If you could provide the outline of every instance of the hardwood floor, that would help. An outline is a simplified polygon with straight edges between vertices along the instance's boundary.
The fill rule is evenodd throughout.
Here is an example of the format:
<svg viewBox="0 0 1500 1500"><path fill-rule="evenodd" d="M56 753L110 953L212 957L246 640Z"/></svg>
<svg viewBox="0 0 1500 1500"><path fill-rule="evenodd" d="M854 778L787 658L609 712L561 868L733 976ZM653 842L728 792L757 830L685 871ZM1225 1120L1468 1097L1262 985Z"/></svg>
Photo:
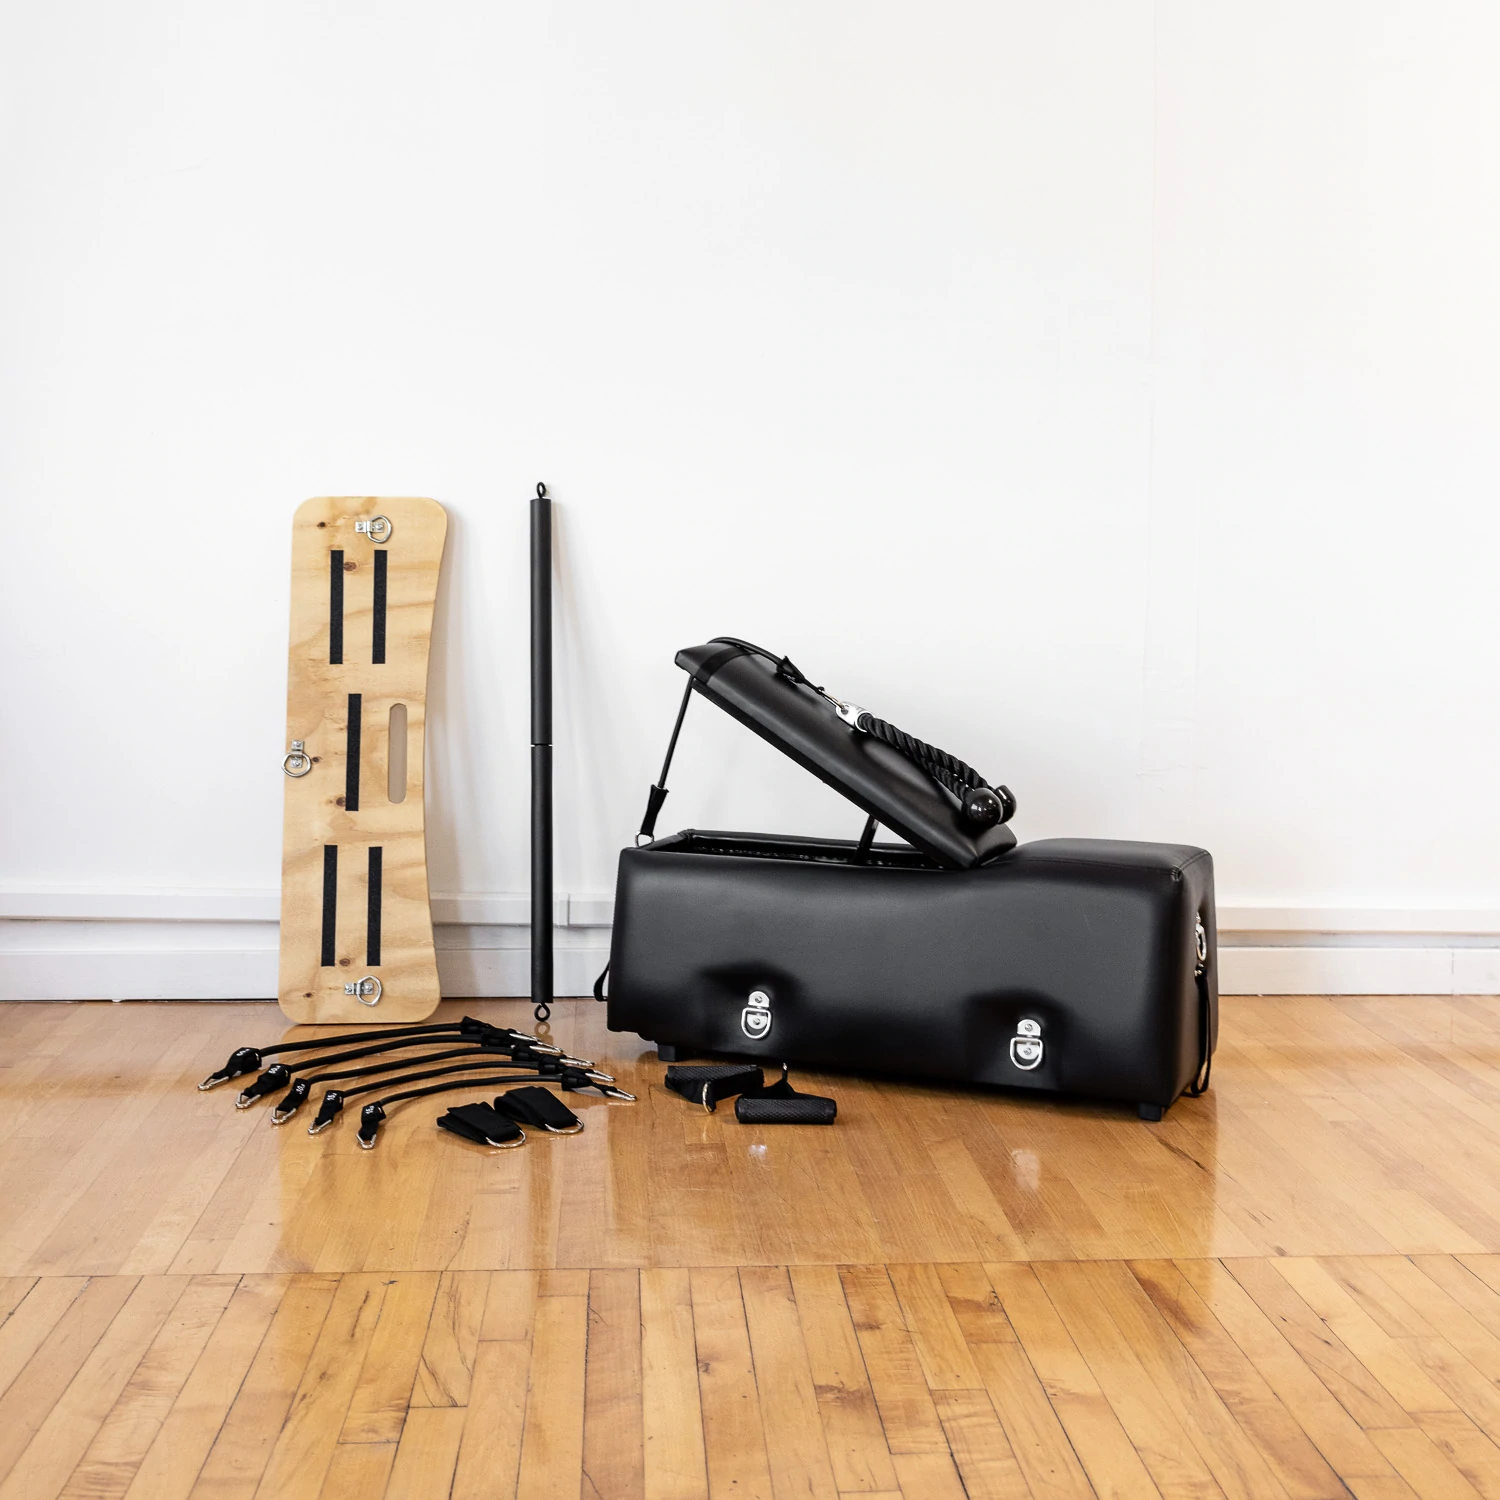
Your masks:
<svg viewBox="0 0 1500 1500"><path fill-rule="evenodd" d="M559 1005L554 1038L615 1071L640 1104L579 1103L587 1131L495 1154L435 1132L433 1100L394 1111L373 1154L356 1150L352 1118L317 1139L192 1086L235 1047L282 1034L275 1008L239 1004L0 1006L0 1500L52 1497L664 1497L1229 1496L1500 1496L1500 1000L1229 999L1212 1093L1147 1126L1123 1110L804 1073L796 1081L840 1100L834 1129L752 1129L664 1092L653 1048L603 1031L600 1007ZM447 1007L525 1025L520 1003Z"/></svg>

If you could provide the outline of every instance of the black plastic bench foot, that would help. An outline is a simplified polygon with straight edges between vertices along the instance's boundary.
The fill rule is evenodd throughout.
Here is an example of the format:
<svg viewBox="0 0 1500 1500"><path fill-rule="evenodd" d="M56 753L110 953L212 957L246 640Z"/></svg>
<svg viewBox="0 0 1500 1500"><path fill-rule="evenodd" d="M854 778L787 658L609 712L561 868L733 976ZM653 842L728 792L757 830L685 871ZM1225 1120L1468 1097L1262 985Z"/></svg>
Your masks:
<svg viewBox="0 0 1500 1500"><path fill-rule="evenodd" d="M675 1063L681 1060L684 1051L677 1046L661 1044L657 1044L658 1060L664 1063Z"/></svg>
<svg viewBox="0 0 1500 1500"><path fill-rule="evenodd" d="M1159 1122L1163 1117L1164 1110L1162 1106L1143 1102L1138 1104L1138 1115L1141 1120L1149 1122Z"/></svg>

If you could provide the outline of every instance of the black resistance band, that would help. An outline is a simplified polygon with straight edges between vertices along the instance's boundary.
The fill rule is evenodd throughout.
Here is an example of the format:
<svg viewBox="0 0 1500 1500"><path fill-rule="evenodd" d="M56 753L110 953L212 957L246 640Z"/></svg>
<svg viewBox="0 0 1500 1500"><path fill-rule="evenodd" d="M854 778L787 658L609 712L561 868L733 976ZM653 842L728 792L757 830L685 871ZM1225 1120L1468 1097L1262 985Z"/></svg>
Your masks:
<svg viewBox="0 0 1500 1500"><path fill-rule="evenodd" d="M498 1027L477 1018L466 1017L455 1023L419 1023L339 1034L334 1036L277 1043L262 1047L242 1047L235 1050L223 1067L212 1073L198 1085L200 1090L207 1090L260 1067L265 1057L277 1054L323 1049L335 1045L380 1041L390 1048L402 1046L407 1038L461 1035L496 1041L506 1040L522 1044L543 1055L562 1056L562 1049L528 1034L506 1027Z"/></svg>
<svg viewBox="0 0 1500 1500"><path fill-rule="evenodd" d="M332 1064L395 1051L446 1045L461 1039L460 1035L446 1033L430 1036L399 1037L393 1040L381 1040L364 1046L272 1064L240 1094L236 1107L242 1108L283 1086L293 1075ZM494 1052L523 1057L535 1061L552 1054L533 1047L529 1043L504 1037L471 1036L461 1038L470 1044L468 1050Z"/></svg>
<svg viewBox="0 0 1500 1500"><path fill-rule="evenodd" d="M477 1062L452 1064L436 1069L383 1079L351 1089L326 1091L308 1134L316 1135L333 1123L348 1099L394 1085L487 1070L493 1072L499 1066L492 1058ZM634 1096L616 1088L608 1076L595 1071L563 1067L533 1075L539 1082L555 1081L565 1088L596 1088L610 1096L634 1101ZM514 1081L514 1075L500 1074L493 1078L460 1079L458 1084Z"/></svg>

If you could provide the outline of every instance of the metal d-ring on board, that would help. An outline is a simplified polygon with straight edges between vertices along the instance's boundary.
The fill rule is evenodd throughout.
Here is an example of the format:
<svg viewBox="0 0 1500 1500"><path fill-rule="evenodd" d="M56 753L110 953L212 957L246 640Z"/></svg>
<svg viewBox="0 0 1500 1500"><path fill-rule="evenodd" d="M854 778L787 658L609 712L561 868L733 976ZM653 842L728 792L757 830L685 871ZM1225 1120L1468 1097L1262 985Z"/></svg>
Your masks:
<svg viewBox="0 0 1500 1500"><path fill-rule="evenodd" d="M379 1003L383 992L382 982L374 976L367 976L356 981L347 981L343 987L345 995L355 996L362 1004L373 1006Z"/></svg>
<svg viewBox="0 0 1500 1500"><path fill-rule="evenodd" d="M372 542L378 545L389 541L393 532L393 523L383 514L368 519L355 522L355 533L369 536Z"/></svg>
<svg viewBox="0 0 1500 1500"><path fill-rule="evenodd" d="M292 740L290 750L283 760L282 767L285 774L293 778L299 778L309 773L312 767L312 760L306 753L304 740Z"/></svg>

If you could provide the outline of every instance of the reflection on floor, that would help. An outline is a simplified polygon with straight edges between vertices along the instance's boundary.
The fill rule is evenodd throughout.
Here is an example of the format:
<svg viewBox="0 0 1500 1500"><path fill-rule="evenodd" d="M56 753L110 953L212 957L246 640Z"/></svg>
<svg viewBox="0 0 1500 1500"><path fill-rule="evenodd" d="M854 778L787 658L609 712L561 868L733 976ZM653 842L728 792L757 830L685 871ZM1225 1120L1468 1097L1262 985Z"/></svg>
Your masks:
<svg viewBox="0 0 1500 1500"><path fill-rule="evenodd" d="M430 1100L394 1112L374 1153L354 1149L352 1118L317 1139L192 1086L239 1045L281 1035L278 1012L262 1005L5 1006L0 1021L0 1500L54 1496L633 1496L1330 1495L1500 1495L1500 1002L1493 999L1229 999L1212 1094L1146 1126L1126 1110L805 1073L796 1082L840 1100L834 1129L751 1129L666 1094L651 1047L607 1032L591 1002L558 1006L555 1039L617 1073L641 1104L580 1103L588 1130L498 1154L440 1135ZM525 1026L520 1003L447 1008Z"/></svg>

